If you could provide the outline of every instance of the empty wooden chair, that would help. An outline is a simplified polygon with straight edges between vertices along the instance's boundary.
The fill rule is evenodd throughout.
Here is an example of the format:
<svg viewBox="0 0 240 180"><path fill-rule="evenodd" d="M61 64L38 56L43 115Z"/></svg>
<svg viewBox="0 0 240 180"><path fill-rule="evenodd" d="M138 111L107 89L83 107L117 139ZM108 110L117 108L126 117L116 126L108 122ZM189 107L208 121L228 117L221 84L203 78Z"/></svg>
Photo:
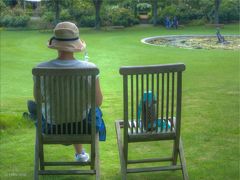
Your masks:
<svg viewBox="0 0 240 180"><path fill-rule="evenodd" d="M155 171L178 170L182 170L183 179L187 180L188 176L182 144L180 136L181 122L181 112L182 90L182 73L185 69L185 64L169 64L163 65L120 67L120 74L123 75L123 106L124 117L123 120L116 120L115 123L116 133L121 166L122 179L126 179L128 173L151 172ZM128 158L129 143L155 141L162 141L171 140L173 143L172 156L168 157L159 157L148 159L133 160ZM166 162L166 160L170 162L169 166L146 167L136 168L129 168L129 164L161 162ZM178 154L180 158L180 164L177 165ZM123 128L123 140L121 133L121 128Z"/></svg>
<svg viewBox="0 0 240 180"><path fill-rule="evenodd" d="M34 176L37 180L39 175L69 175L73 174L78 175L87 174L96 175L96 179L99 179L99 153L98 148L99 136L96 132L96 123L95 106L96 108L95 82L96 76L100 71L96 68L81 69L79 68L34 68L32 72L35 77L35 82L37 110L37 115L38 119L36 131L35 158ZM48 144L91 144L91 150L90 161L86 162L53 162L47 161L44 157L44 146ZM87 169L75 168L75 170L47 170L46 166L90 166L89 170ZM91 111L91 123L89 123L88 109L95 109ZM40 120L44 118L45 122Z"/></svg>

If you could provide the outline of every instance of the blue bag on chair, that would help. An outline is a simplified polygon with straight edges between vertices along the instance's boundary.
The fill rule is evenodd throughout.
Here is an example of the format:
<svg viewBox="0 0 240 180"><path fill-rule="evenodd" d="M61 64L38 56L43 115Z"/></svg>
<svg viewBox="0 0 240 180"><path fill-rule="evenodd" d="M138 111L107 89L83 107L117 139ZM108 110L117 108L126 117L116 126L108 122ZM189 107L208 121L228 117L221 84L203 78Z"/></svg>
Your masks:
<svg viewBox="0 0 240 180"><path fill-rule="evenodd" d="M166 127L166 122L163 120L157 118L159 117L156 117L156 99L150 90L147 94L147 92L144 92L143 97L143 99L141 99L139 104L138 107L138 122L140 125L140 127L144 126L144 129L149 130L151 129L151 123L152 121L152 126L155 130L155 128L163 126L164 130ZM171 126L171 124L168 124L168 128L172 127ZM146 126L146 123L146 119L148 119L148 122ZM147 105L147 109L146 107ZM162 123L163 122L163 125Z"/></svg>
<svg viewBox="0 0 240 180"><path fill-rule="evenodd" d="M104 121L102 118L102 110L101 112L100 108L96 108L96 131L99 132L99 140L102 141L106 141L106 129ZM88 123L91 124L91 109L88 116Z"/></svg>

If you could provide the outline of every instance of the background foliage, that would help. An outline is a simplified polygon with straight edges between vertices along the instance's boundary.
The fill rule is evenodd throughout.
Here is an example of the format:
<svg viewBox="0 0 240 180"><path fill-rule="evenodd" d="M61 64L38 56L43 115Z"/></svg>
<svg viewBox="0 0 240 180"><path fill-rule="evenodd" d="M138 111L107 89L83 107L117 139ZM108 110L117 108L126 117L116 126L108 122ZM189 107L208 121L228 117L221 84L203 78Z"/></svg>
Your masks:
<svg viewBox="0 0 240 180"><path fill-rule="evenodd" d="M1 10L0 17L1 19L0 26L9 27L24 27L32 23L30 17L34 16L34 12L38 11L37 15L42 19L40 19L41 23L38 23L39 28L53 27L57 22L66 20L74 22L80 26L85 27L93 27L96 25L96 21L100 21L101 26L112 26L116 25L129 26L139 23L139 19L138 15L144 13L148 13L149 17L149 23L154 22L151 19L153 13L154 5L157 5L157 16L155 17L157 24L164 24L166 16L172 17L176 16L181 24L191 23L195 24L214 23L215 7L215 0L157 0L157 4L154 4L154 0L79 0L50 0L41 2L41 7L36 8L38 4L34 3L26 2L24 7L24 0L0 0L0 6ZM219 23L229 23L239 21L240 11L239 13L240 5L239 0L226 0L221 1L218 14L219 14ZM96 19L96 6L93 4L97 2L100 2L100 17Z"/></svg>

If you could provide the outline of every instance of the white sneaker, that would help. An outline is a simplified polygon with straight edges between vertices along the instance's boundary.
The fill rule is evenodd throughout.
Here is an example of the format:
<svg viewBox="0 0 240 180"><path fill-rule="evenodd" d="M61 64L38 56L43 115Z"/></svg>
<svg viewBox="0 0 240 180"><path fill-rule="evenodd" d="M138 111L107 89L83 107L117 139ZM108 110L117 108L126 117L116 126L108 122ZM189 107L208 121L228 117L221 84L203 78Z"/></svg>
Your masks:
<svg viewBox="0 0 240 180"><path fill-rule="evenodd" d="M87 162L89 159L89 154L87 153L83 150L82 151L80 154L75 154L75 160L81 162Z"/></svg>

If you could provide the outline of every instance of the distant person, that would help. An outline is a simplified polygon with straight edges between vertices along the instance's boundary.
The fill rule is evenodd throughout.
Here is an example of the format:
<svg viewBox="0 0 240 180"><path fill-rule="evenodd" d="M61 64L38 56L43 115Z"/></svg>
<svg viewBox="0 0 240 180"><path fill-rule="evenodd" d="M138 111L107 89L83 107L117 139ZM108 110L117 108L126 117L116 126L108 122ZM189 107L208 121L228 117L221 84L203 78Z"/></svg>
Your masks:
<svg viewBox="0 0 240 180"><path fill-rule="evenodd" d="M169 16L166 16L165 19L165 26L168 30L171 26L171 22Z"/></svg>
<svg viewBox="0 0 240 180"><path fill-rule="evenodd" d="M178 29L178 20L176 16L174 16L173 21L173 27L176 29Z"/></svg>
<svg viewBox="0 0 240 180"><path fill-rule="evenodd" d="M74 56L75 51L76 52L80 52L84 50L86 46L85 42L81 41L79 37L79 32L78 27L74 24L70 22L62 22L57 24L54 30L54 35L49 41L48 47L52 49L56 49L58 53L58 54L57 58L49 61L38 64L37 67L60 67L58 68L65 67L79 67L83 68L96 67L96 65L90 62L77 60ZM74 144L75 150L75 159L78 161L83 162L87 162L89 159L89 155L84 150L82 144ZM97 77L96 82L96 105L97 107L101 106L103 97L102 93L100 88L99 77ZM33 101L28 101L28 107L30 114L31 115L29 115L31 119L36 119L36 103ZM34 84L34 98L35 96L35 82ZM28 115L25 112L25 116Z"/></svg>

